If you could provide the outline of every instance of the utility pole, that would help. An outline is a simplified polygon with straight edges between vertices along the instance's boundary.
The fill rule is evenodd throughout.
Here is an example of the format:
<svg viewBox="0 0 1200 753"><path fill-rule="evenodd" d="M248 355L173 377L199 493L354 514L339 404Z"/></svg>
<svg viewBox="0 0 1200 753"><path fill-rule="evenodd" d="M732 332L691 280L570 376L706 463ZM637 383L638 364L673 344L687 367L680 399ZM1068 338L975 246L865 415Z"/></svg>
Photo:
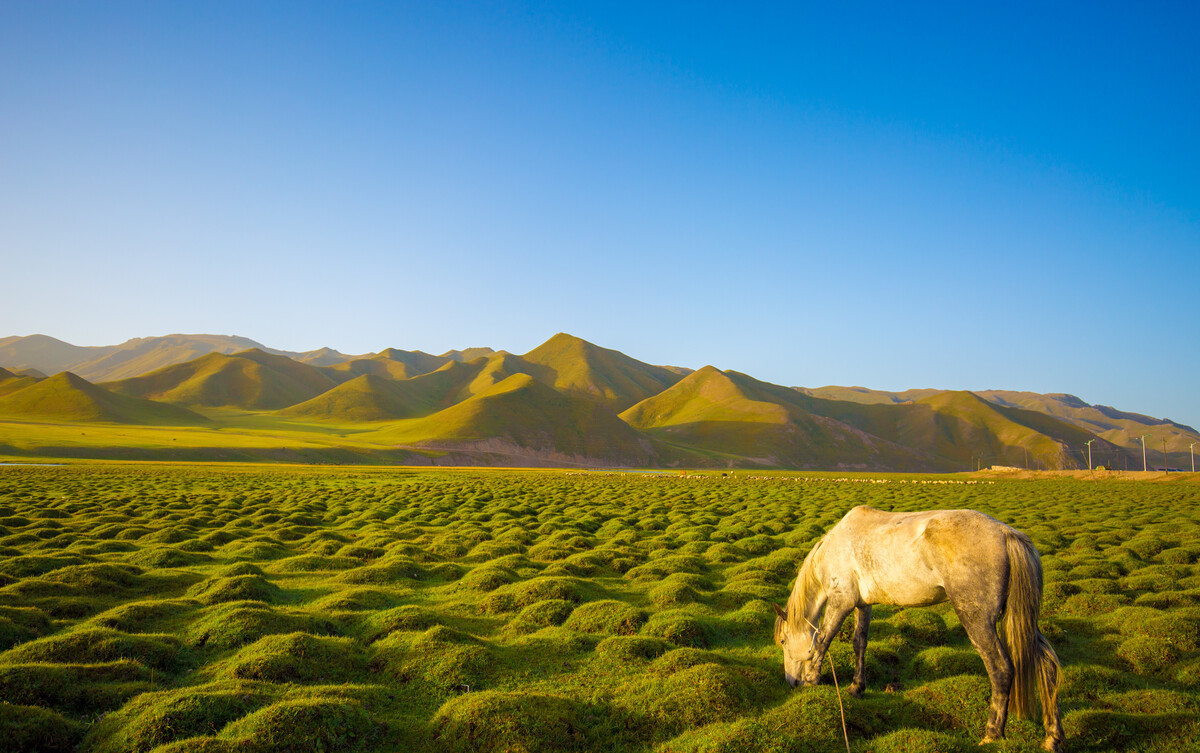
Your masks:
<svg viewBox="0 0 1200 753"><path fill-rule="evenodd" d="M1148 469L1146 455L1145 440L1148 435L1141 435L1139 438L1142 444L1143 448L1143 469L1145 473Z"/></svg>
<svg viewBox="0 0 1200 753"><path fill-rule="evenodd" d="M1088 453L1088 468L1090 473L1094 467L1092 460L1091 446L1095 439L1094 437L1086 442Z"/></svg>
<svg viewBox="0 0 1200 753"><path fill-rule="evenodd" d="M1162 439L1163 453L1164 470L1166 474L1169 474L1169 462L1167 456L1166 447L1167 441L1165 435Z"/></svg>
<svg viewBox="0 0 1200 753"><path fill-rule="evenodd" d="M1189 450L1191 454L1191 459L1192 473L1196 473L1195 469L1194 446L1198 443L1194 442L1189 445Z"/></svg>

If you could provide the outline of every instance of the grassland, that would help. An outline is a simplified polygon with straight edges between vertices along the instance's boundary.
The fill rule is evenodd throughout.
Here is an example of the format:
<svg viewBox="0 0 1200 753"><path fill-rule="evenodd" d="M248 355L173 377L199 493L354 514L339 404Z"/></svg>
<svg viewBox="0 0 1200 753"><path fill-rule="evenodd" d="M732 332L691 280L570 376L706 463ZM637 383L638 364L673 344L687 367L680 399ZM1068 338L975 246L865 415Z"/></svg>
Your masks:
<svg viewBox="0 0 1200 753"><path fill-rule="evenodd" d="M783 602L802 557L822 533L856 503L898 510L973 506L1029 532L1042 553L1047 584L1041 626L1064 662L1062 701L1069 751L1173 751L1193 749L1200 732L1200 487L1184 476L1166 484L1070 479L1019 481L949 477L790 475L739 477L524 471L92 464L56 467L0 466L0 751L559 751L834 751L844 749L837 694L832 684L791 691L782 680L780 651L771 644L772 602ZM868 655L870 689L863 699L842 697L852 751L971 751L985 724L988 685L981 662L948 607L877 610ZM1037 750L1041 725L1014 720L999 751ZM851 646L845 634L830 649L839 679L851 675Z"/></svg>

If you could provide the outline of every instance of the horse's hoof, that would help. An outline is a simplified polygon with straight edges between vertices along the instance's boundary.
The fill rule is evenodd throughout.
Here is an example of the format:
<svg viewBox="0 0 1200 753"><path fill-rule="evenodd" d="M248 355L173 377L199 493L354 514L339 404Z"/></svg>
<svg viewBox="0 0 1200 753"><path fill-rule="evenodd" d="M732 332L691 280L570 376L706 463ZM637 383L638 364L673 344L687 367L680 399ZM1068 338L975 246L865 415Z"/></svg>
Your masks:
<svg viewBox="0 0 1200 753"><path fill-rule="evenodd" d="M848 692L853 697L858 698L862 698L865 690L865 686L859 686L851 685Z"/></svg>
<svg viewBox="0 0 1200 753"><path fill-rule="evenodd" d="M997 741L997 739L990 736L986 736L980 741L979 745L981 746L993 743Z"/></svg>
<svg viewBox="0 0 1200 753"><path fill-rule="evenodd" d="M1043 750L1048 751L1048 753L1059 753L1061 750L1061 742L1052 738L1046 738L1041 746Z"/></svg>

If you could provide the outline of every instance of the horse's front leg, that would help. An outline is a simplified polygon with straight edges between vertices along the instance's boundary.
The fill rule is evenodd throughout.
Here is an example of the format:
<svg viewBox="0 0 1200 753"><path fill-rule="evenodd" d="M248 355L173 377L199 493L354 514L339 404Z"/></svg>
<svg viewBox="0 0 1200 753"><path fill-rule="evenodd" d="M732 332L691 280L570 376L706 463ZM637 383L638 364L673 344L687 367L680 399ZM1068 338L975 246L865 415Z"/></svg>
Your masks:
<svg viewBox="0 0 1200 753"><path fill-rule="evenodd" d="M856 697L862 697L866 686L865 655L868 638L869 627L871 618L871 608L868 604L855 608L855 629L853 641L856 663L854 678L849 690L850 694Z"/></svg>
<svg viewBox="0 0 1200 753"><path fill-rule="evenodd" d="M821 673L821 666L829 646L833 638L838 632L842 624L854 607L853 602L839 602L831 600L826 609L822 627L814 636L812 655L806 665L802 677L802 685L819 685Z"/></svg>

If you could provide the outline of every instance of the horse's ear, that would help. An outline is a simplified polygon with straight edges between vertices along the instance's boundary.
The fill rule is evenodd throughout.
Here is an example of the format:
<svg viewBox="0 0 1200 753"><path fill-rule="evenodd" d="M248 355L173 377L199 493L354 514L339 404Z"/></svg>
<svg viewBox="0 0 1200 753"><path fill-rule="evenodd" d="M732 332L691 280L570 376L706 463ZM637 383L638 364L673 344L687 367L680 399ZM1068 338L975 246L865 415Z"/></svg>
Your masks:
<svg viewBox="0 0 1200 753"><path fill-rule="evenodd" d="M786 621L788 619L787 612L774 603L772 601L772 606L778 617Z"/></svg>

